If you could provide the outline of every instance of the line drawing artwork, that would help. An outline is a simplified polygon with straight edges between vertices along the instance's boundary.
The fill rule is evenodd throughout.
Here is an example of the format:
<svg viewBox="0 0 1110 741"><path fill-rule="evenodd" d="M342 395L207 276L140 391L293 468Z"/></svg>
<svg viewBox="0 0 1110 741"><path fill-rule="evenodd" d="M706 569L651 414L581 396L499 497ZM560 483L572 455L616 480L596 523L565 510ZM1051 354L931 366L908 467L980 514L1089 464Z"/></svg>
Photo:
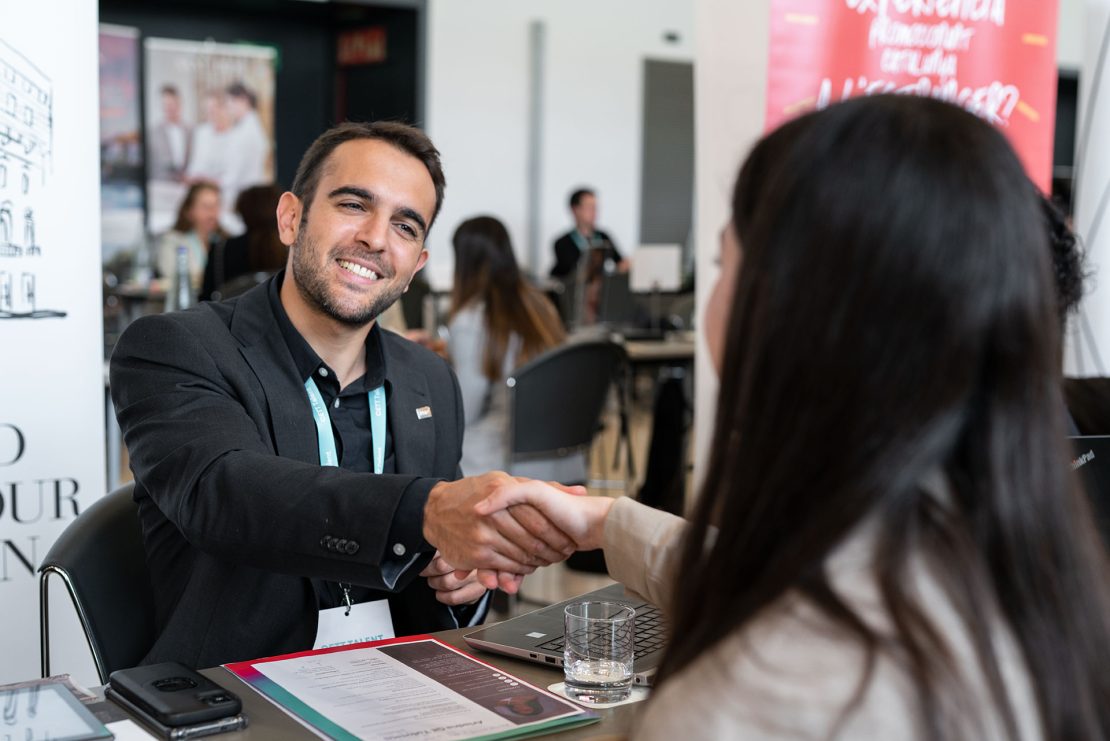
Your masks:
<svg viewBox="0 0 1110 741"><path fill-rule="evenodd" d="M37 277L33 261L43 255L43 249L36 234L36 211L40 199L38 194L47 186L52 167L54 122L54 101L52 80L34 62L0 37L0 319L36 319L65 317L67 312L38 308L37 303Z"/></svg>

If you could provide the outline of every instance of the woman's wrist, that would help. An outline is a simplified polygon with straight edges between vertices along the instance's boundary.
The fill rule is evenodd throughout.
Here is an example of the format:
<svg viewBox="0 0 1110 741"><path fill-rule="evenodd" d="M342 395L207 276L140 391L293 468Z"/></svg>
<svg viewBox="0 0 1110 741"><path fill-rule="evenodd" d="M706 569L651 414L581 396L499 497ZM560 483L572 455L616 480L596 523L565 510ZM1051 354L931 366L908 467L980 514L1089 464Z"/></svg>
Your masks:
<svg viewBox="0 0 1110 741"><path fill-rule="evenodd" d="M582 545L581 550L595 550L603 547L605 524L610 510L615 502L613 498L606 496L594 496L586 498L589 504L589 524L587 529L585 541Z"/></svg>

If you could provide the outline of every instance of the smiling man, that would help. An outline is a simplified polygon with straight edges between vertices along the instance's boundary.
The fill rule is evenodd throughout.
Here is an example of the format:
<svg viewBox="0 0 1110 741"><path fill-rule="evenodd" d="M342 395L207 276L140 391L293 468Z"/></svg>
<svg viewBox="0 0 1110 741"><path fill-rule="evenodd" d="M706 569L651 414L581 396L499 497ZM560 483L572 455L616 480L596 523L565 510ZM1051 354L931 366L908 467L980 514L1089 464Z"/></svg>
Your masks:
<svg viewBox="0 0 1110 741"><path fill-rule="evenodd" d="M513 589L520 574L569 554L572 543L532 509L498 514L496 521L476 516L474 505L509 480L502 472L459 480L463 414L456 380L443 359L377 326L376 317L400 297L427 258L424 241L443 201L444 179L436 149L420 131L397 123L347 124L329 130L311 145L277 211L279 234L291 250L286 269L240 298L136 320L121 337L111 362L111 392L130 457L154 589L158 637L145 662L176 660L195 667L374 638L451 628L480 620L491 575L465 569L501 570L503 587Z"/></svg>

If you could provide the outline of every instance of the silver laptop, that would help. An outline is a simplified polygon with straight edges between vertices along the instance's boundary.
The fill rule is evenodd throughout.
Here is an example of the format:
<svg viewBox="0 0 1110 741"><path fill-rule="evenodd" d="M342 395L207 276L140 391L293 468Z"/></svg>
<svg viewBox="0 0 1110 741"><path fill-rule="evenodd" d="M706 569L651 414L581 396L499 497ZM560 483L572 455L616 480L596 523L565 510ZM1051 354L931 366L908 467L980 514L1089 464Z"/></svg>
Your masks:
<svg viewBox="0 0 1110 741"><path fill-rule="evenodd" d="M464 636L466 643L473 648L511 656L558 668L563 666L564 607L570 603L588 600L619 602L632 607L636 613L633 672L635 684L649 686L653 683L654 677L665 646L666 624L658 608L619 584L613 585L486 627Z"/></svg>

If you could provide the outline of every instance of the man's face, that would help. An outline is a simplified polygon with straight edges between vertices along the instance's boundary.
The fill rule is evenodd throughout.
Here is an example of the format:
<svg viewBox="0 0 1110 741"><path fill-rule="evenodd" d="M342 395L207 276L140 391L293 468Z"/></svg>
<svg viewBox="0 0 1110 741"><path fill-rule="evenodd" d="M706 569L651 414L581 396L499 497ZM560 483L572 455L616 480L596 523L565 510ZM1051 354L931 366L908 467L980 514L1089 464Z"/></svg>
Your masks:
<svg viewBox="0 0 1110 741"><path fill-rule="evenodd" d="M170 93L163 93L161 97L163 116L167 122L176 123L180 122L181 108L180 101L177 95Z"/></svg>
<svg viewBox="0 0 1110 741"><path fill-rule="evenodd" d="M307 209L307 222L302 221L303 205L292 193L283 194L278 211L282 241L290 245L289 270L301 296L310 307L342 323L358 327L370 322L399 298L428 257L423 242L435 209L435 187L423 162L384 141L365 139L345 142L334 150L325 164L314 196Z"/></svg>
<svg viewBox="0 0 1110 741"><path fill-rule="evenodd" d="M581 197L577 206L572 209L573 214L577 225L591 230L595 227L597 216L597 205L596 196L587 194Z"/></svg>

